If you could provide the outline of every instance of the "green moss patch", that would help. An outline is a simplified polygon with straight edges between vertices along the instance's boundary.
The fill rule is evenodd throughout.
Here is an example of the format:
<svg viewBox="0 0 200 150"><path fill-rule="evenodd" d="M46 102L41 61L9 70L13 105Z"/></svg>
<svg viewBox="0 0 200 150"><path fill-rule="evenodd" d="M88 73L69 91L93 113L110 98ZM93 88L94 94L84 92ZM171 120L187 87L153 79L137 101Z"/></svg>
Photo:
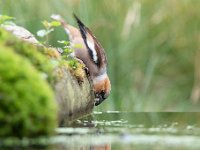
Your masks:
<svg viewBox="0 0 200 150"><path fill-rule="evenodd" d="M38 46L25 42L22 41L3 29L0 28L0 44L1 44L12 49L17 53L24 57L24 59L28 59L39 71L45 73L48 81L53 84L54 80L55 82L55 77L53 73L54 68L54 64L51 63L50 59L46 56L43 54L47 51L46 48L42 47L43 46ZM50 48L49 51L52 51Z"/></svg>
<svg viewBox="0 0 200 150"><path fill-rule="evenodd" d="M50 72L52 68L44 62L46 62L45 57L42 57L42 54L37 53L33 47L28 44L22 44L14 38L10 37L8 38L7 34L0 29L0 131L0 137L8 137L12 136L19 137L31 137L43 135L48 135L54 132L57 122L56 123L57 111L57 105L55 101L53 92L51 88L44 77L41 73L41 71ZM14 42L14 46L9 46L9 44L13 44ZM21 57L18 53L23 54ZM39 68L38 70L35 68Z"/></svg>

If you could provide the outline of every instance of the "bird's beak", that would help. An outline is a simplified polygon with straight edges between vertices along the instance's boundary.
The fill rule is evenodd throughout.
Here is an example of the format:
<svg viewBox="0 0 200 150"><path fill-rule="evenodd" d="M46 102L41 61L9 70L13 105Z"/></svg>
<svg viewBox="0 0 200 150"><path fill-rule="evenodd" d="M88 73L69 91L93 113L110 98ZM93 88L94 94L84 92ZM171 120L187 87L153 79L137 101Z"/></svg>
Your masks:
<svg viewBox="0 0 200 150"><path fill-rule="evenodd" d="M102 98L102 96L98 96L100 97L96 97L95 100L95 106L97 106L102 103L105 99Z"/></svg>
<svg viewBox="0 0 200 150"><path fill-rule="evenodd" d="M95 100L95 106L98 106L100 104L108 97L107 94L106 94L103 92L99 93L94 96L96 97Z"/></svg>

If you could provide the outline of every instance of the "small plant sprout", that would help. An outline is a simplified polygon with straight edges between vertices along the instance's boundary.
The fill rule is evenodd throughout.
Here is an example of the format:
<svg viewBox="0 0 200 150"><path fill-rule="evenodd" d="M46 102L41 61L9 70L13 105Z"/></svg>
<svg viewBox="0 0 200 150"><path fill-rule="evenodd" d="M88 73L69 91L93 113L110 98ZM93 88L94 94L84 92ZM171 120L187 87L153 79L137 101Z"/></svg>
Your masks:
<svg viewBox="0 0 200 150"><path fill-rule="evenodd" d="M68 63L69 67L73 69L74 70L75 70L79 67L77 66L80 66L78 61L79 60L75 59L74 55L74 51L73 48L79 48L82 46L77 44L72 46L71 46L69 41L67 41L61 40L63 41L59 41L57 42L64 45L61 54L62 52L62 58L68 61Z"/></svg>
<svg viewBox="0 0 200 150"><path fill-rule="evenodd" d="M73 49L72 49L69 41L67 41L61 40L63 41L59 41L57 42L64 45L63 48L62 55L64 59L69 59L73 57L73 51L74 53Z"/></svg>
<svg viewBox="0 0 200 150"><path fill-rule="evenodd" d="M78 67L78 61L75 59L73 59L69 61L69 66L74 70L76 70Z"/></svg>
<svg viewBox="0 0 200 150"><path fill-rule="evenodd" d="M48 41L48 35L52 32L54 31L54 27L57 27L61 25L60 22L56 21L53 21L49 22L45 20L45 21L42 22L42 23L45 28L46 29L42 29L38 31L37 32L37 36L42 37L40 38L45 38L45 41L42 43L46 44Z"/></svg>
<svg viewBox="0 0 200 150"><path fill-rule="evenodd" d="M10 16L4 15L0 15L0 25L3 24L12 24L14 23L10 20L14 20L15 18Z"/></svg>

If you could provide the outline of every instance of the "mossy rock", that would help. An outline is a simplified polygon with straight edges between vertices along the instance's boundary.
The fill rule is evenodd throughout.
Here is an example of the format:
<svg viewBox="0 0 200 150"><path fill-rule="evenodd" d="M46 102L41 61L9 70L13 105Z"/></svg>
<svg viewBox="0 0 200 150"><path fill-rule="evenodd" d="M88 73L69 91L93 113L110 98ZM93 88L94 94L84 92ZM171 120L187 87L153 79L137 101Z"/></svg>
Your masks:
<svg viewBox="0 0 200 150"><path fill-rule="evenodd" d="M58 105L58 112L53 111L48 113L48 114L53 116L57 115L57 120L62 123L64 119L67 122L80 117L91 112L94 106L94 95L89 82L84 72L82 64L76 63L73 61L67 61L63 59L55 48L51 48L43 46L35 39L33 43L31 40L26 41L28 38L34 36L30 33L25 35L22 33L26 33L26 29L22 29L20 26L16 26L8 27L13 30L9 30L4 26L0 27L0 48L4 50L0 54L8 51L8 49L12 51L15 55L20 56L23 60L28 62L37 71L39 76L50 83L47 85L51 86L54 92L56 104ZM38 91L33 91L37 94L49 94L42 89L42 86L38 87ZM43 109L48 109L49 105L45 106L42 103L40 113L43 114ZM22 134L19 136L29 136L33 137L33 134L27 135ZM34 81L40 86L40 81ZM9 91L12 85L8 84ZM43 132L39 135L44 135L47 134ZM33 99L36 94L32 94ZM41 103L39 99L36 103ZM25 101L22 101L22 106ZM11 60L10 65L13 63ZM21 65L17 66L21 68ZM12 73L15 73L14 69ZM1 87L0 89L0 95L1 93ZM50 101L53 98L49 98ZM23 112L23 109L19 110ZM49 127L47 124L46 122L46 126ZM42 122L39 120L40 124ZM50 130L49 128L45 130ZM39 134L34 134L37 136ZM23 88L27 89L26 87ZM0 74L1 77L1 71ZM19 29L20 28L20 33Z"/></svg>
<svg viewBox="0 0 200 150"><path fill-rule="evenodd" d="M0 131L0 137L8 137L12 136L19 137L37 137L41 135L49 135L54 132L54 130L57 124L57 104L54 96L53 91L42 74L31 64L29 60L19 55L13 51L10 47L5 44L5 40L3 40L2 32L0 32Z"/></svg>
<svg viewBox="0 0 200 150"><path fill-rule="evenodd" d="M52 86L54 81L56 81L56 78L54 74L53 74L55 66L51 61L52 59L51 60L47 57L48 55L44 56L45 53L49 53L54 50L49 48L47 48L38 44L39 45L34 45L34 44L23 41L23 40L16 37L14 35L2 28L0 28L0 43L6 46L6 47L10 47L12 49L17 53L24 57L24 59L28 59L35 67L36 69L45 74L49 83L51 83Z"/></svg>

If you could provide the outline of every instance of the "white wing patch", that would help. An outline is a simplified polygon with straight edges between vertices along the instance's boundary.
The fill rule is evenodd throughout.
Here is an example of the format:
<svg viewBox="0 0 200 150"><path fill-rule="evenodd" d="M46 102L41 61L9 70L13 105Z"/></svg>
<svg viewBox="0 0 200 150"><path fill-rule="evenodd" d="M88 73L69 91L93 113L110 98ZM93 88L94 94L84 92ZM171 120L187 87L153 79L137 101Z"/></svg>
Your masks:
<svg viewBox="0 0 200 150"><path fill-rule="evenodd" d="M87 39L87 44L90 49L91 49L93 56L92 54L93 58L91 59L93 59L96 64L98 60L96 49L95 51L95 46L93 42L91 42L88 40Z"/></svg>

